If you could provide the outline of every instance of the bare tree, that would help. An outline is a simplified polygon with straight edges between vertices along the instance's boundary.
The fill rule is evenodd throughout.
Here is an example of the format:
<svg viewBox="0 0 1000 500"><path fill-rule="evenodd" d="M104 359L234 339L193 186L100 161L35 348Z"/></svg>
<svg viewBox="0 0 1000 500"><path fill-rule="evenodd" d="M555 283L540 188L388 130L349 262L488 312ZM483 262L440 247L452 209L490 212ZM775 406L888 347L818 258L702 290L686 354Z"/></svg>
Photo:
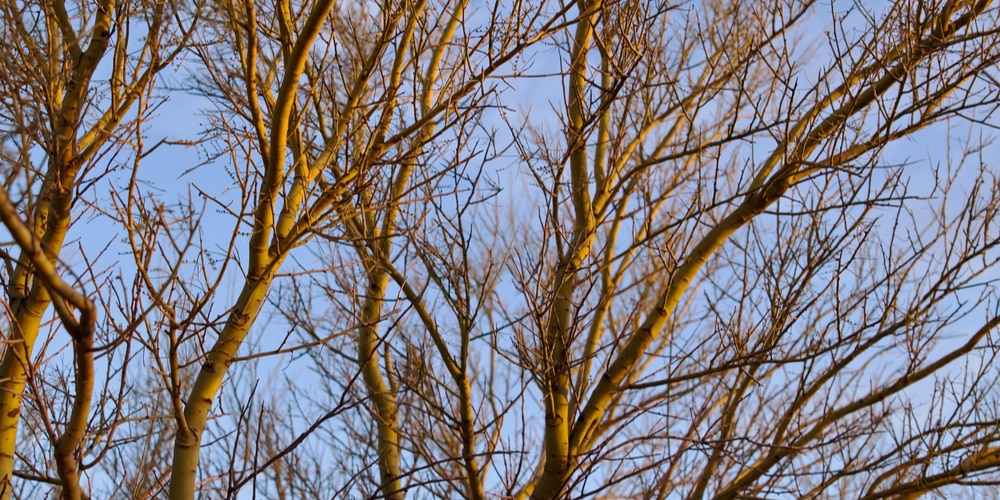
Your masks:
<svg viewBox="0 0 1000 500"><path fill-rule="evenodd" d="M1000 97L1000 9L990 1L897 1L878 6L803 1L670 3L662 0L474 3L463 0L426 0L356 3L210 0L204 3L3 4L1 64L4 183L0 211L13 251L5 254L5 341L0 376L0 499L51 490L65 497L228 497L250 490L272 497L491 498L913 497L950 488L1000 486L1000 415L996 391L1000 193L990 137ZM174 122L188 104L199 111L199 127ZM156 88L156 75L172 65L182 76Z"/></svg>
<svg viewBox="0 0 1000 500"><path fill-rule="evenodd" d="M149 93L159 72L168 67L185 43L185 14L173 4L160 2L117 2L110 0L91 5L86 3L5 1L1 6L3 47L0 51L0 83L4 87L0 111L4 141L4 189L0 191L0 216L18 251L16 255L5 254L5 332L0 381L0 498L10 498L16 453L29 456L22 438L35 437L37 443L49 443L57 478L44 463L30 462L24 477L60 485L65 498L82 498L80 449L97 445L92 438L97 426L90 409L96 380L95 355L111 359L121 342L96 328L101 270L98 263L87 260L84 269L66 274L57 268L71 225L93 209L81 208L97 180L114 172L119 155L131 151L130 137L141 141L143 121L153 108ZM73 375L53 379L39 376L48 346L54 341L55 325L47 315L50 304L71 339ZM28 408L35 432L18 434L21 415ZM131 31L133 24L142 31L142 37ZM114 427L117 417L111 414L108 424Z"/></svg>
<svg viewBox="0 0 1000 500"><path fill-rule="evenodd" d="M753 496L786 493L809 496L835 488L847 494L896 495L962 479L990 465L960 443L974 441L989 451L998 435L985 387L966 380L952 425L899 428L895 409L909 401L907 389L935 375L943 385L955 388L949 363L989 355L997 321L995 295L986 275L997 235L990 208L996 199L988 167L971 164L980 174L964 211L941 210L930 225L922 225L908 181L910 167L886 164L881 155L889 143L956 116L987 116L997 107L997 84L989 75L997 60L996 8L985 2L897 2L879 17L867 12L835 13L828 37L829 63L818 68L801 67L796 27L816 7L809 2L774 4L714 3L666 17L648 7L580 4L591 18L576 25L566 65L565 143L556 147L546 135L521 144L547 200L543 236L550 251L541 261L524 255L516 265L528 308L518 320L528 332L519 346L543 395L545 448L538 470L523 486L536 498L576 496L619 487L636 495ZM962 316L976 317L958 343L934 348ZM909 452L867 455L891 433ZM950 177L923 195L940 196L956 185ZM957 290L968 290L976 299L954 299ZM896 211L885 228L883 206Z"/></svg>

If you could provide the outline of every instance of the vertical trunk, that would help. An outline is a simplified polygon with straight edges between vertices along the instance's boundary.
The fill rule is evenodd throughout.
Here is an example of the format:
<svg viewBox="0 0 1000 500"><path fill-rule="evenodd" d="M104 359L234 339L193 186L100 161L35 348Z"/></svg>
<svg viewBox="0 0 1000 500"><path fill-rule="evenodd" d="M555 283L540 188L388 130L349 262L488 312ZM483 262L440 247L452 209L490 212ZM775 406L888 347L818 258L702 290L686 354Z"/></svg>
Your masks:
<svg viewBox="0 0 1000 500"><path fill-rule="evenodd" d="M62 53L51 56L70 58L75 61L68 79L63 81L57 64L50 68L52 81L42 83L54 91L50 105L55 114L49 118L53 140L47 172L32 215L33 235L45 253L44 257L54 264L61 250L70 222L70 209L74 198L75 186L84 158L77 157L77 137L80 118L87 101L93 74L109 46L111 33L111 16L116 10L115 0L99 0L90 30L94 34L84 51L78 44L72 26L52 10L47 10L45 22L50 31L49 45ZM7 343L0 366L0 500L7 500L11 494L11 484L18 426L28 364L40 327L40 322L51 301L48 291L35 273L25 252L32 251L23 247L7 292L13 314L11 330L6 337ZM67 40L52 36L56 26L74 38ZM60 3L54 8L65 10Z"/></svg>
<svg viewBox="0 0 1000 500"><path fill-rule="evenodd" d="M255 320L270 288L274 273L280 262L271 266L261 279L246 284L216 343L208 354L189 395L183 415L178 416L178 431L175 441L170 490L170 499L176 500L193 498L197 483L197 473L200 454L201 435L205 428L211 408L220 389L227 370Z"/></svg>
<svg viewBox="0 0 1000 500"><path fill-rule="evenodd" d="M26 367L31 355L31 351L39 330L41 316L49 304L47 293L41 292L45 296L35 300L25 300L20 307L12 304L16 309L11 331L7 335L7 345L0 367L0 479L0 499L8 500L11 494L14 457L17 446L16 440L22 399L26 381Z"/></svg>
<svg viewBox="0 0 1000 500"><path fill-rule="evenodd" d="M577 22L568 77L568 128L566 135L570 173L571 197L575 215L571 245L557 265L555 280L555 296L545 335L546 361L543 386L545 411L545 424L544 439L545 447L543 473L533 492L532 498L541 499L557 498L563 490L571 462L570 435L570 335L578 271L591 251L595 234L595 220L590 192L591 171L587 153L586 95L588 60L597 14L597 4L586 0L577 3L582 18Z"/></svg>
<svg viewBox="0 0 1000 500"><path fill-rule="evenodd" d="M385 383L380 361L378 327L389 274L381 270L369 271L367 294L361 315L358 341L359 359L362 364L362 375L371 402L377 430L377 447L382 497L393 500L400 500L404 498L400 470L400 457L396 399Z"/></svg>

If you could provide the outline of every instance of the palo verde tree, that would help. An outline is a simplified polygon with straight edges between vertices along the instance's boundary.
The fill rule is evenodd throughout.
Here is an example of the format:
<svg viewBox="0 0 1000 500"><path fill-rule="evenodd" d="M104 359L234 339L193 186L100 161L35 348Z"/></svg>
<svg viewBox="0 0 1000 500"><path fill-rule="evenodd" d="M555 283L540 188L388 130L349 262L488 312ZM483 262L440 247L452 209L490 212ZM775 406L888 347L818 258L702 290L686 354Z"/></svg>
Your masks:
<svg viewBox="0 0 1000 500"><path fill-rule="evenodd" d="M382 2L211 0L201 3L4 4L0 76L3 138L4 340L0 380L0 498L57 493L68 498L234 497L249 491L274 498L569 498L914 497L936 491L1000 486L1000 400L996 391L1000 185L991 138L1000 99L1000 8L990 1L760 2L387 0Z"/></svg>

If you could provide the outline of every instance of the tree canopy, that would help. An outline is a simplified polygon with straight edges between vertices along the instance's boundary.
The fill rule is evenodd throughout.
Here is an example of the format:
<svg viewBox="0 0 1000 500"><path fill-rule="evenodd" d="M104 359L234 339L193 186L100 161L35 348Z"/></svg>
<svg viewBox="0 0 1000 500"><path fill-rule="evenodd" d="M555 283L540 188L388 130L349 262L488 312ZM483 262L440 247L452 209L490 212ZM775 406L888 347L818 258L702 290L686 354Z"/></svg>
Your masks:
<svg viewBox="0 0 1000 500"><path fill-rule="evenodd" d="M297 1L2 0L0 4L0 222L0 285L0 499L51 496L66 498L390 498L904 498L1000 487L1000 292L1000 179L993 136L1000 124L1000 6L984 0L813 1L515 0Z"/></svg>

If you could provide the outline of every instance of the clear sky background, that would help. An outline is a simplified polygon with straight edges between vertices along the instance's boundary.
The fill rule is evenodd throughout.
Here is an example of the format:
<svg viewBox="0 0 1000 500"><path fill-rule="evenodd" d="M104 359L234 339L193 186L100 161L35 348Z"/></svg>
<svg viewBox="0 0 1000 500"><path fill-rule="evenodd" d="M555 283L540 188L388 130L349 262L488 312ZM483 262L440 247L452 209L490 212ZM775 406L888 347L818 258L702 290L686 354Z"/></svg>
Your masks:
<svg viewBox="0 0 1000 500"><path fill-rule="evenodd" d="M228 156L207 162L212 151L201 146L163 145L142 161L139 174L141 188L154 194L168 209L179 201L203 199L206 209L200 232L207 250L225 251L234 221L216 202L238 208L240 191L227 173ZM167 71L160 79L160 94L170 94L153 119L149 120L144 136L147 147L162 139L173 141L198 141L209 117L219 112L208 101L181 90L198 66L189 58L174 71ZM81 216L71 228L62 257L65 266L79 274L87 263L78 249L82 248L89 260L101 253L98 269L103 272L102 279L122 278L128 282L136 269L124 243L123 228L81 206L77 209ZM957 139L968 136L968 124L958 121L939 124L886 147L881 161L886 164L911 163L907 169L913 194L930 194L934 182L935 162L947 162L948 152L956 150ZM308 363L297 355L284 355L249 361L234 372L241 379L239 388L231 382L222 395L221 408L234 412L233 401L246 401L257 379L256 397L282 399L284 378L300 386L320 383ZM553 109L562 107L563 83L558 76L512 80L503 95L509 106L507 117L513 124L528 120L536 126L553 130L559 127ZM529 228L543 217L544 210L533 197L532 178L512 153L487 167L489 177L496 179L502 189L494 201L503 210L509 210L522 229ZM243 356L280 347L290 326L267 309L240 352ZM831 25L829 12L819 9L802 32L819 38L801 74L807 88L814 71L828 61L824 35ZM102 208L109 209L114 205L110 191L123 189L131 172L131 161L122 154L113 173L94 185L91 196ZM529 71L553 75L563 70L562 55L542 45L532 57ZM233 265L223 283L229 286L218 295L215 314L220 314L234 296L242 269ZM542 413L532 405L542 398L532 384L531 395L525 398L529 430L538 428ZM304 247L284 268L322 266L308 261L316 254ZM61 333L46 351L48 355L65 356L68 338ZM774 146L761 141L743 151L748 155L761 156ZM1000 157L997 146L989 145L981 154L987 162ZM507 127L497 120L498 144L510 141ZM216 432L233 427L233 416L218 420ZM0 239L8 252L13 252L6 229L0 228ZM516 301L518 297L508 277L502 285ZM216 201L201 198L196 188L212 193ZM978 179L970 177L969 170L959 182L970 185ZM236 245L237 252L245 252L247 234ZM980 116L995 129L998 117ZM948 199L951 210L957 208L964 199ZM312 415L294 423L304 430ZM916 401L928 387L910 391ZM883 8L874 3L866 3L866 7L877 13ZM971 315L969 325L976 328L980 315ZM942 201L933 198L927 202L928 210ZM963 332L956 332L955 341L962 342ZM991 278L1000 279L1000 269Z"/></svg>

